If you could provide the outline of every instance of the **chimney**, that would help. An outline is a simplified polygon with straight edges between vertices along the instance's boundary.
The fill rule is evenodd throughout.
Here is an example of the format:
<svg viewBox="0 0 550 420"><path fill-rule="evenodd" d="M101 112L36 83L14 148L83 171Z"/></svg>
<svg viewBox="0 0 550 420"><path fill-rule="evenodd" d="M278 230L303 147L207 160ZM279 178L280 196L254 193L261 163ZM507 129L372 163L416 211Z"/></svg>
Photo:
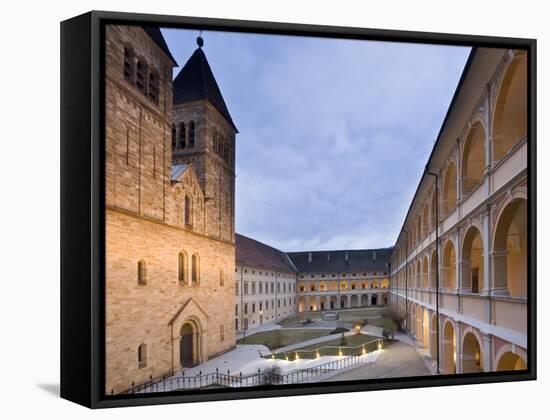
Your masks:
<svg viewBox="0 0 550 420"><path fill-rule="evenodd" d="M345 251L345 261L348 261L349 260L349 256L348 251Z"/></svg>
<svg viewBox="0 0 550 420"><path fill-rule="evenodd" d="M327 261L330 261L330 253L327 253Z"/></svg>
<svg viewBox="0 0 550 420"><path fill-rule="evenodd" d="M376 251L373 251L373 260L376 260Z"/></svg>
<svg viewBox="0 0 550 420"><path fill-rule="evenodd" d="M312 262L312 254L310 251L308 254L308 262Z"/></svg>

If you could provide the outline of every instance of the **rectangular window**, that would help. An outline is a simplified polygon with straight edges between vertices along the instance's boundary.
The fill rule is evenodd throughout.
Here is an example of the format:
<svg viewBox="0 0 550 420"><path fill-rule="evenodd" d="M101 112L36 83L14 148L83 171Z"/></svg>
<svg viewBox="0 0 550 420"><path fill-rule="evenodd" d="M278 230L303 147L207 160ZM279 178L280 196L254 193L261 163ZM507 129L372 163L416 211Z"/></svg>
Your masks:
<svg viewBox="0 0 550 420"><path fill-rule="evenodd" d="M263 292L263 283L261 282L259 282L259 294L262 294Z"/></svg>
<svg viewBox="0 0 550 420"><path fill-rule="evenodd" d="M259 305L259 310L262 311L262 302L260 302Z"/></svg>
<svg viewBox="0 0 550 420"><path fill-rule="evenodd" d="M235 315L238 315L238 304L236 304L235 307Z"/></svg>
<svg viewBox="0 0 550 420"><path fill-rule="evenodd" d="M252 306L252 313L255 313L255 303L253 303Z"/></svg>
<svg viewBox="0 0 550 420"><path fill-rule="evenodd" d="M239 283L236 283L235 286L235 295L238 296L239 294Z"/></svg>
<svg viewBox="0 0 550 420"><path fill-rule="evenodd" d="M252 282L252 293L253 295L256 294L256 282Z"/></svg>
<svg viewBox="0 0 550 420"><path fill-rule="evenodd" d="M244 314L248 314L248 305L246 302L244 305Z"/></svg>
<svg viewBox="0 0 550 420"><path fill-rule="evenodd" d="M248 295L248 282L245 282L244 285L244 295Z"/></svg>
<svg viewBox="0 0 550 420"><path fill-rule="evenodd" d="M278 308L280 308L280 299L278 299Z"/></svg>

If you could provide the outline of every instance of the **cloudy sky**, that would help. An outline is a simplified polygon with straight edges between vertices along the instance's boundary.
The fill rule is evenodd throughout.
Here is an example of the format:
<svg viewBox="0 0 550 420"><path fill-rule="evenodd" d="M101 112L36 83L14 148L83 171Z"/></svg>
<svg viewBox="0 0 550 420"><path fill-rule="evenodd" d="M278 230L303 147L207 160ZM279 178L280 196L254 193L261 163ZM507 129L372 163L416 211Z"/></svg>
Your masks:
<svg viewBox="0 0 550 420"><path fill-rule="evenodd" d="M237 128L236 231L286 251L371 248L393 246L398 234L469 53L470 48L397 43L216 32L203 32L205 52ZM182 67L196 48L197 31L168 29L162 31L174 57Z"/></svg>

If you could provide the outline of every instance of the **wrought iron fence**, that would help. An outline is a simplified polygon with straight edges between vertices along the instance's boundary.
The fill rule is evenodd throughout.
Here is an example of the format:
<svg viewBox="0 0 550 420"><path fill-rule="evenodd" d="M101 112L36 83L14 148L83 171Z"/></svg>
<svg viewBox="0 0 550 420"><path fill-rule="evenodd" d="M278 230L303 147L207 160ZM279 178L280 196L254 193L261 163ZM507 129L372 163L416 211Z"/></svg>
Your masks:
<svg viewBox="0 0 550 420"><path fill-rule="evenodd" d="M223 373L218 371L211 373L192 376L183 374L175 376L164 377L141 384L133 386L121 394L138 394L212 388L235 388L272 385L286 385L311 382L327 377L339 371L366 363L366 353L358 355L344 356L343 358L320 365L304 369L297 370L282 374L272 367L254 374L244 375L232 375L230 371ZM381 338L375 342L382 342Z"/></svg>

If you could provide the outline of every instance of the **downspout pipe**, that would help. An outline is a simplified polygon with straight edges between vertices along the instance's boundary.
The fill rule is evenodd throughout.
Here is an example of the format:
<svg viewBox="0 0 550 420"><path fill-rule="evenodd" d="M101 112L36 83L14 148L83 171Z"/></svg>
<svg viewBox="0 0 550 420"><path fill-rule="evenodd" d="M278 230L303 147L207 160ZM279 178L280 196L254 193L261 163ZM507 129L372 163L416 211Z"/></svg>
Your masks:
<svg viewBox="0 0 550 420"><path fill-rule="evenodd" d="M436 249L436 341L437 363L437 373L440 374L441 373L440 366L440 335L439 302L440 281L439 276L439 195L438 182L439 178L437 173L430 172L428 166L426 166L426 173L431 176L435 177L435 186L436 202L435 215Z"/></svg>
<svg viewBox="0 0 550 420"><path fill-rule="evenodd" d="M408 321L409 317L408 306L408 270L409 272L408 265L408 230L404 229L403 228L403 232L405 233L405 301L406 307L405 326L406 330L409 330L409 326Z"/></svg>

